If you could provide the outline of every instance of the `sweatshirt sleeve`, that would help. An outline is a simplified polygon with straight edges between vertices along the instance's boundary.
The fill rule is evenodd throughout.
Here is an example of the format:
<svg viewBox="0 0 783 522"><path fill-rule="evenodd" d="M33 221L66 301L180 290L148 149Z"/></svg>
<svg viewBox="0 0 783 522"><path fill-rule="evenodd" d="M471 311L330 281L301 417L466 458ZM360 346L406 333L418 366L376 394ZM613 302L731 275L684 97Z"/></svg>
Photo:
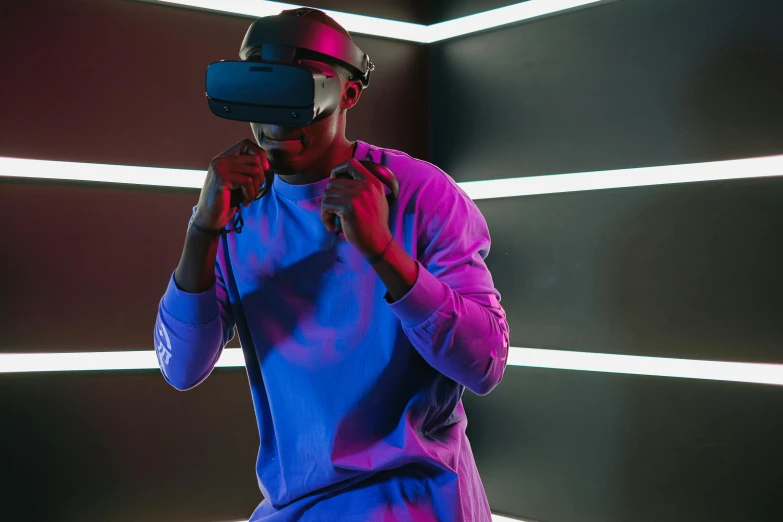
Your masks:
<svg viewBox="0 0 783 522"><path fill-rule="evenodd" d="M490 247L490 236L486 222L475 203L455 185L451 184L450 188L437 194L438 205L431 205L425 194L417 202L419 230L418 277L412 289L403 297L389 305L401 321L403 329L416 349L430 365L448 377L480 395L488 394L502 379L508 355L509 331L505 312L500 304L500 294L494 287L491 275L485 263Z"/></svg>
<svg viewBox="0 0 783 522"><path fill-rule="evenodd" d="M154 340L159 366L165 379L175 388L184 391L192 388L204 381L215 367L225 345L234 337L234 320L220 266L216 262L215 285L203 293L194 294L183 291L178 287L172 273L167 289L159 305L154 334Z"/></svg>

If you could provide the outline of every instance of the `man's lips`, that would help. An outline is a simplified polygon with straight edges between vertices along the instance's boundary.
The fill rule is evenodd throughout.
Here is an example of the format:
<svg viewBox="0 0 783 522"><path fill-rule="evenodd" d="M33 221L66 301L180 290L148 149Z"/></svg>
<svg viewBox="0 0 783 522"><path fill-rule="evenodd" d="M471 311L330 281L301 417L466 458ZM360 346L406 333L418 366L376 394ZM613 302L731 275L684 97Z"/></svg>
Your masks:
<svg viewBox="0 0 783 522"><path fill-rule="evenodd" d="M263 139L259 145L272 155L270 158L273 159L279 155L288 156L295 156L301 154L305 146L304 141L302 136L276 136L273 138L264 133Z"/></svg>
<svg viewBox="0 0 783 522"><path fill-rule="evenodd" d="M263 137L264 141L275 142L300 141L299 142L303 141L303 135L283 135L279 136L271 135L271 136L265 133L264 132Z"/></svg>
<svg viewBox="0 0 783 522"><path fill-rule="evenodd" d="M281 139L266 137L265 136L263 141L271 143L297 142L302 142L301 138L289 138Z"/></svg>

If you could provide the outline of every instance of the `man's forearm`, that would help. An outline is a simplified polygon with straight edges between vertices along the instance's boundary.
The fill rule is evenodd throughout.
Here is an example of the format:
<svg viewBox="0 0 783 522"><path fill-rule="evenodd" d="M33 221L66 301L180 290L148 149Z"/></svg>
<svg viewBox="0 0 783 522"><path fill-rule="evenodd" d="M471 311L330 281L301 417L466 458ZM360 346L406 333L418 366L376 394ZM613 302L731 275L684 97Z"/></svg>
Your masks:
<svg viewBox="0 0 783 522"><path fill-rule="evenodd" d="M418 274L418 265L395 240L390 246L383 259L372 265L386 287L389 295L393 301L399 300L409 292L416 282Z"/></svg>
<svg viewBox="0 0 783 522"><path fill-rule="evenodd" d="M219 238L200 231L190 226L187 232L185 243L179 264L174 275L175 282L180 289L189 293L201 293L211 288L215 283L215 264Z"/></svg>

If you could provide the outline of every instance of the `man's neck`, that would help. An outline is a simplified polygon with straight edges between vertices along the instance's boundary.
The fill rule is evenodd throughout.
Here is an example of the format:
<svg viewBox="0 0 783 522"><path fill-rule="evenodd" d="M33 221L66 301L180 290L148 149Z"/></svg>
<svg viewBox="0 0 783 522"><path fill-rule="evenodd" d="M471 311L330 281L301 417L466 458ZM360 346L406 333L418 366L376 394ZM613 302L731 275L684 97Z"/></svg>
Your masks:
<svg viewBox="0 0 783 522"><path fill-rule="evenodd" d="M330 177L333 168L353 158L355 143L347 140L344 136L334 142L330 148L324 153L322 157L307 170L284 176L284 181L293 185L301 185L313 183Z"/></svg>

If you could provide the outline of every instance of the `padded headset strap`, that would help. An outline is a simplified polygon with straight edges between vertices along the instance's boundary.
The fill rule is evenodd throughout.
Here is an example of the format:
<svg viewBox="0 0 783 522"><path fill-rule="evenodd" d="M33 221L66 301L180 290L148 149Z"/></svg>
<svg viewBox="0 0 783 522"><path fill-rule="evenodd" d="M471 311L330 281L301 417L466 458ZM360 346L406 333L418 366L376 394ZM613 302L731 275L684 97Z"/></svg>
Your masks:
<svg viewBox="0 0 783 522"><path fill-rule="evenodd" d="M261 18L252 23L246 34L239 53L241 59L246 60L250 51L254 48L262 47L263 58L263 45L289 46L322 54L338 60L353 69L361 76L362 81L366 86L369 82L370 72L375 68L368 56L359 49L353 42L346 38L338 31L322 23L297 16L271 16Z"/></svg>

